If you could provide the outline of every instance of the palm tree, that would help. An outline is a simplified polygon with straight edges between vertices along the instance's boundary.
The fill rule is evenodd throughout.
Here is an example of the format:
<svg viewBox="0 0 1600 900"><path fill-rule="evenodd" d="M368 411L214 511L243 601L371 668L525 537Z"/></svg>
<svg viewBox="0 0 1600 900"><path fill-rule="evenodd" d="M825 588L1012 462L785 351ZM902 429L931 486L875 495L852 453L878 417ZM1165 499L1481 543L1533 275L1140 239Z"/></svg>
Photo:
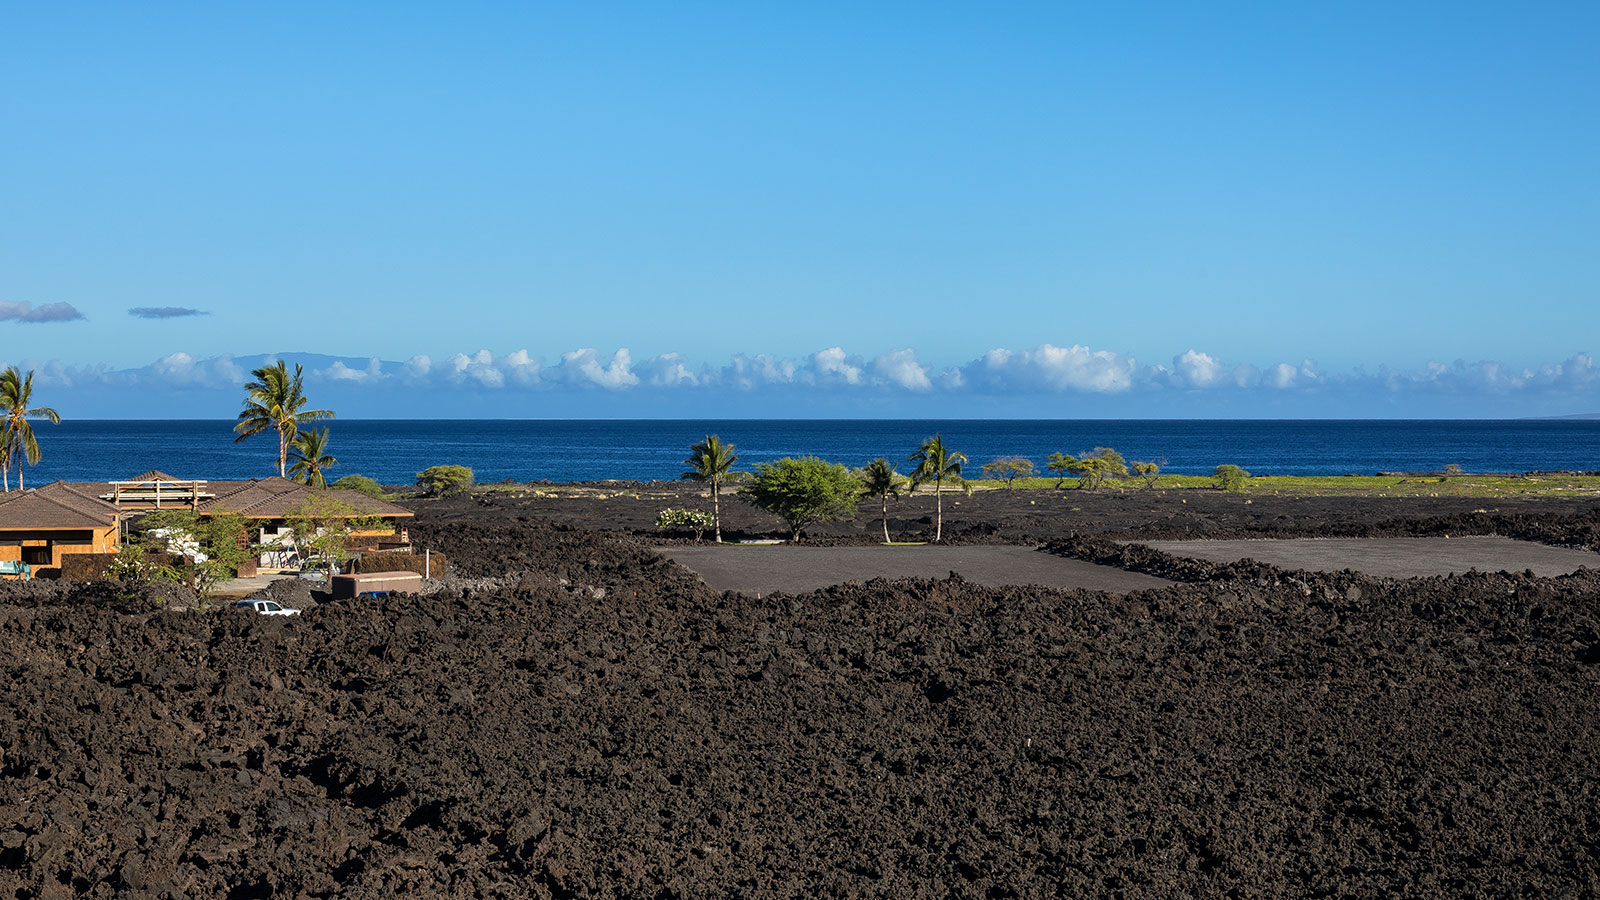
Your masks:
<svg viewBox="0 0 1600 900"><path fill-rule="evenodd" d="M336 458L326 454L330 429L325 428L299 432L291 445L294 452L293 463L288 470L299 482L315 487L326 487L324 470L337 464Z"/></svg>
<svg viewBox="0 0 1600 900"><path fill-rule="evenodd" d="M945 479L960 481L962 467L968 460L964 454L950 451L944 444L940 435L936 434L923 442L916 453L908 459L917 464L910 476L910 484L913 491L921 484L932 482L936 484L936 529L935 542L942 542L942 484Z"/></svg>
<svg viewBox="0 0 1600 900"><path fill-rule="evenodd" d="M3 429L0 433L0 484L9 492L9 470L14 464L18 472L19 490L24 489L23 462L33 466L41 460L42 454L30 423L29 418L41 418L58 425L61 417L55 410L45 407L30 407L34 371L30 370L25 377L16 366L10 366L0 373L0 413L4 416Z"/></svg>
<svg viewBox="0 0 1600 900"><path fill-rule="evenodd" d="M682 479L704 482L709 481L711 485L715 538L716 542L721 543L719 492L721 482L729 473L739 457L733 453L735 445L722 443L717 435L708 435L703 442L691 446L692 456L684 462L694 468L682 474Z"/></svg>
<svg viewBox="0 0 1600 900"><path fill-rule="evenodd" d="M869 463L863 470L863 482L869 495L880 498L882 502L882 516L884 543L890 543L890 537L887 520L888 501L891 494L897 497L906 478L895 471L895 467L884 458L880 457Z"/></svg>
<svg viewBox="0 0 1600 900"><path fill-rule="evenodd" d="M291 377L284 361L280 360L273 365L256 369L251 374L256 380L246 385L247 398L234 429L239 435L235 443L270 429L277 432L279 439L279 477L287 477L287 460L290 444L299 433L298 421L332 419L336 414L326 410L303 410L307 400L303 394L303 367L297 364Z"/></svg>

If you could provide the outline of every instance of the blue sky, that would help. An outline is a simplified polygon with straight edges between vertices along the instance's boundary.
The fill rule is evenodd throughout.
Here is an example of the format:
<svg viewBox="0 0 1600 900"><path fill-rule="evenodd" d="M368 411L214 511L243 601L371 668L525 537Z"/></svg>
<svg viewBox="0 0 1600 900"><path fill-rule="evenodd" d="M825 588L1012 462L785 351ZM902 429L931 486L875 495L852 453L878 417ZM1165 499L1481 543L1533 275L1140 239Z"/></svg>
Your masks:
<svg viewBox="0 0 1600 900"><path fill-rule="evenodd" d="M470 415L1512 416L1600 412L1600 251L1600 6L1591 3L1423 4L891 4L531 4L13 5L0 25L0 362L40 369L38 396L69 415L231 416L250 367L271 354L306 360L315 387L346 416L406 414L417 398Z"/></svg>

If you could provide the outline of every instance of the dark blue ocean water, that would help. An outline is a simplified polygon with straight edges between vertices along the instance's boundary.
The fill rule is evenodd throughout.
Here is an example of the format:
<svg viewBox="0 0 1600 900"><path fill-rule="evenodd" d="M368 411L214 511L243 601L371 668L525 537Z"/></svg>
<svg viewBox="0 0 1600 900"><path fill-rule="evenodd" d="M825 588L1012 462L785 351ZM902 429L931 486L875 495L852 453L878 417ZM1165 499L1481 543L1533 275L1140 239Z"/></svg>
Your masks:
<svg viewBox="0 0 1600 900"><path fill-rule="evenodd" d="M1436 470L1452 462L1469 471L1600 470L1600 421L1564 420L1375 421L885 420L343 420L333 422L330 450L340 462L331 475L366 474L384 483L411 483L420 469L442 463L469 465L481 483L508 478L520 480L675 479L691 444L712 432L737 445L741 467L785 456L811 454L855 466L880 455L902 462L926 436L938 432L975 467L999 455L1022 455L1041 466L1051 452L1078 453L1099 446L1114 447L1131 460L1162 460L1165 472L1206 475L1221 463L1236 463L1256 474L1336 474ZM276 474L276 439L268 433L235 444L230 421L71 421L35 425L45 458L27 473L28 482L122 479L155 468L180 478L237 479Z"/></svg>

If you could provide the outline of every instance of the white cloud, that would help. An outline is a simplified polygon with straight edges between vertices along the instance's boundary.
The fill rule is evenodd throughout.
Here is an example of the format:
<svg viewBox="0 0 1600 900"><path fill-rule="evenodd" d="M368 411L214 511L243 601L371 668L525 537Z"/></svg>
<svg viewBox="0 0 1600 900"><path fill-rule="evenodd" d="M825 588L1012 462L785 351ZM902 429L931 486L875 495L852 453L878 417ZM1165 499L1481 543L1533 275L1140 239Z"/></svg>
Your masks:
<svg viewBox="0 0 1600 900"><path fill-rule="evenodd" d="M1220 361L1206 353L1191 349L1174 358L1174 369L1177 375L1187 386L1195 388L1206 388L1217 384L1224 374L1224 367Z"/></svg>
<svg viewBox="0 0 1600 900"><path fill-rule="evenodd" d="M470 381L484 387L499 388L504 386L504 376L494 365L493 354L487 350L481 350L470 356L458 352L449 359L446 377L453 383L460 384Z"/></svg>
<svg viewBox="0 0 1600 900"><path fill-rule="evenodd" d="M432 362L430 356L418 354L411 357L402 367L403 376L408 382L415 383L424 381L428 376L432 368Z"/></svg>
<svg viewBox="0 0 1600 900"><path fill-rule="evenodd" d="M570 383L587 383L614 390L637 385L641 379L631 371L631 356L626 348L617 350L610 358L609 362L602 363L598 350L586 348L564 353L559 368L564 380Z"/></svg>
<svg viewBox="0 0 1600 900"><path fill-rule="evenodd" d="M932 384L925 369L917 360L914 350L908 348L885 353L875 358L872 363L871 370L875 379L907 390L918 391L931 391Z"/></svg>
<svg viewBox="0 0 1600 900"><path fill-rule="evenodd" d="M747 356L740 354L733 357L728 365L721 370L720 382L741 390L750 390L761 386L790 384L796 380L798 368L793 360L762 354Z"/></svg>
<svg viewBox="0 0 1600 900"><path fill-rule="evenodd" d="M1297 368L1285 363L1279 363L1269 368L1263 377L1264 383L1271 387L1282 390L1294 387L1299 373Z"/></svg>
<svg viewBox="0 0 1600 900"><path fill-rule="evenodd" d="M543 366L541 361L530 356L525 349L520 349L501 358L498 363L499 367L513 383L523 386L531 386L540 382Z"/></svg>
<svg viewBox="0 0 1600 900"><path fill-rule="evenodd" d="M341 361L336 361L326 369L316 372L320 376L333 381L344 381L359 384L369 384L377 382L384 377L381 360L373 356L369 361L365 369L354 369L347 366Z"/></svg>
<svg viewBox="0 0 1600 900"><path fill-rule="evenodd" d="M1134 358L1108 351L1096 351L1081 345L1064 348L1044 344L1034 349L1014 351L1001 348L992 350L964 368L965 381L984 388L1011 390L1022 389L1100 393L1120 393L1131 389L1139 370Z"/></svg>
<svg viewBox="0 0 1600 900"><path fill-rule="evenodd" d="M143 374L143 380L170 387L233 388L243 385L247 380L245 371L233 363L231 357L225 356L199 360L181 351L163 357L144 369L133 371Z"/></svg>
<svg viewBox="0 0 1600 900"><path fill-rule="evenodd" d="M694 386L700 384L700 379L690 369L682 356L674 352L658 356L639 364L636 368L643 380L644 384L654 387L676 387L682 385Z"/></svg>
<svg viewBox="0 0 1600 900"><path fill-rule="evenodd" d="M1396 392L1425 389L1449 393L1485 393L1503 395L1529 390L1551 390L1580 391L1600 386L1600 368L1596 367L1594 358L1587 354L1577 354L1561 362L1542 365L1537 368L1517 368L1492 360L1469 362L1457 360L1449 364L1431 360L1422 370L1411 372L1381 366L1376 380L1389 390Z"/></svg>
<svg viewBox="0 0 1600 900"><path fill-rule="evenodd" d="M848 356L842 348L838 346L815 352L810 359L810 366L814 377L818 382L839 381L852 386L861 383L862 372L859 360Z"/></svg>
<svg viewBox="0 0 1600 900"><path fill-rule="evenodd" d="M1279 363L1268 368L1260 377L1260 384L1273 389L1280 390L1300 389L1315 387L1325 382L1325 376L1317 370L1316 365L1313 360L1305 360L1298 366L1286 363ZM1368 380L1359 373L1355 373L1347 379L1352 382Z"/></svg>

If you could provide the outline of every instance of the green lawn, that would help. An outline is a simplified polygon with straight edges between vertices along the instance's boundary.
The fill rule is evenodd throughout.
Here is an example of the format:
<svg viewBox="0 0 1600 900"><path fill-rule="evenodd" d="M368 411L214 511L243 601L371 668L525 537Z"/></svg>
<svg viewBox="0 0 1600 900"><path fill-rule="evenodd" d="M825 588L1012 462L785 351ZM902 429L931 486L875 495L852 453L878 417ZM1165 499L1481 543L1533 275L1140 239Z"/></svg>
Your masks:
<svg viewBox="0 0 1600 900"><path fill-rule="evenodd" d="M1274 476L1252 477L1245 482L1244 494L1320 496L1354 495L1365 496L1444 496L1477 497L1541 496L1562 497L1600 496L1600 476L1508 476L1463 474L1407 477L1391 476ZM1156 478L1153 487L1159 490L1215 490L1210 476L1162 475ZM1100 491L1136 492L1148 489L1144 478L1109 479ZM1053 477L1035 478L1014 481L1014 490L1053 490L1061 480ZM1006 489L1003 481L973 480L968 482L976 490ZM1063 486L1067 490L1076 489L1079 479L1067 478Z"/></svg>

